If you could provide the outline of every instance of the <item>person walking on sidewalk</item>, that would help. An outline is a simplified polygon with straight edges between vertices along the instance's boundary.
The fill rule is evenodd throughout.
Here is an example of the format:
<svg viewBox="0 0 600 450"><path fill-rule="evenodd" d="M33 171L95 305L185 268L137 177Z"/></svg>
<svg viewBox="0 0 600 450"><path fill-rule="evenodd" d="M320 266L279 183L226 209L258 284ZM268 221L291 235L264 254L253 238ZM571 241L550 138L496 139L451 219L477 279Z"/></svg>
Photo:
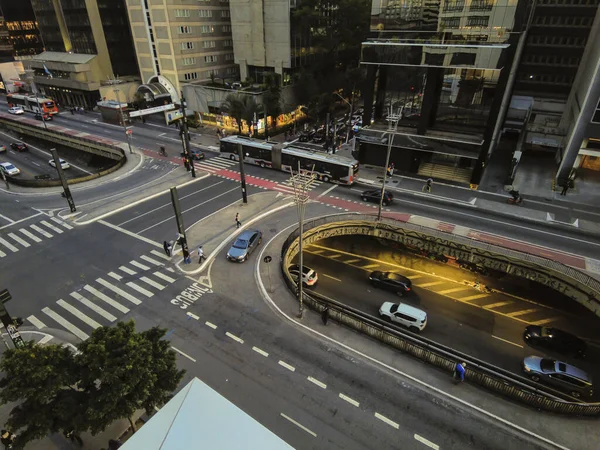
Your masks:
<svg viewBox="0 0 600 450"><path fill-rule="evenodd" d="M200 264L204 261L202 260L206 260L206 258L204 254L203 247L202 245L199 245L198 250L198 256L199 260L198 263Z"/></svg>
<svg viewBox="0 0 600 450"><path fill-rule="evenodd" d="M163 247L167 256L170 257L171 257L172 253L172 245L168 242L165 240L163 243Z"/></svg>
<svg viewBox="0 0 600 450"><path fill-rule="evenodd" d="M422 191L422 192L426 192L431 193L433 180L434 179L431 178L427 179L426 184L423 186Z"/></svg>
<svg viewBox="0 0 600 450"><path fill-rule="evenodd" d="M70 431L64 430L66 431L63 431L64 436L73 442L77 442L80 446L83 446L83 441L81 437L77 434L76 434L75 430L68 430Z"/></svg>
<svg viewBox="0 0 600 450"><path fill-rule="evenodd" d="M240 228L242 224L241 223L239 219L239 213L236 213L235 220L237 229L238 228Z"/></svg>
<svg viewBox="0 0 600 450"><path fill-rule="evenodd" d="M16 435L12 433L7 430L3 429L2 431L1 429L0 441L5 447L5 449L9 449L12 448L14 440L16 437Z"/></svg>

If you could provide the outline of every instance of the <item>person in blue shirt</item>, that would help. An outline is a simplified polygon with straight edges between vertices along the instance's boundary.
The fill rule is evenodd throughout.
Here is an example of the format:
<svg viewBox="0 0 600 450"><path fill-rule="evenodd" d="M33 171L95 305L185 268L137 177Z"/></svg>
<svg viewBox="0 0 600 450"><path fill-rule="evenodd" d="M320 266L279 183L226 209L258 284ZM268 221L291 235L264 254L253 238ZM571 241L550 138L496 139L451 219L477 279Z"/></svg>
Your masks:
<svg viewBox="0 0 600 450"><path fill-rule="evenodd" d="M460 382L464 381L465 375L465 370L466 364L467 363L464 362L456 364L454 372L454 377L456 381L460 381Z"/></svg>

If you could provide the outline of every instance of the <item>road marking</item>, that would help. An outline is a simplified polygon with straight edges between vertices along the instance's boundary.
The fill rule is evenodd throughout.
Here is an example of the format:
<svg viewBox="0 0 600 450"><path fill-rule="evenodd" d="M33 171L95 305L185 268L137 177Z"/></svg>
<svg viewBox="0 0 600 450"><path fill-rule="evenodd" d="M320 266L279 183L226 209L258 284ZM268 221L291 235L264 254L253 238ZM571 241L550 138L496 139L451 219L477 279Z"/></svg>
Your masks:
<svg viewBox="0 0 600 450"><path fill-rule="evenodd" d="M53 338L53 336L51 335L45 335L41 340L36 343L39 345L43 345L48 342L52 340Z"/></svg>
<svg viewBox="0 0 600 450"><path fill-rule="evenodd" d="M161 261L157 261L157 260L145 255L141 255L140 258L150 263L155 265L160 266L164 265Z"/></svg>
<svg viewBox="0 0 600 450"><path fill-rule="evenodd" d="M323 273L322 275L329 278L339 282L343 281L342 280L329 275Z"/></svg>
<svg viewBox="0 0 600 450"><path fill-rule="evenodd" d="M93 302L87 299L77 292L73 292L69 294L77 300L92 310L106 319L112 322L116 321L117 318L113 315L105 310L101 308Z"/></svg>
<svg viewBox="0 0 600 450"><path fill-rule="evenodd" d="M269 355L268 353L257 347L252 347L252 350L260 354L265 357L268 357Z"/></svg>
<svg viewBox="0 0 600 450"><path fill-rule="evenodd" d="M308 375L307 380L323 389L327 389L327 385L316 379Z"/></svg>
<svg viewBox="0 0 600 450"><path fill-rule="evenodd" d="M311 248L311 253L319 255L325 251L323 250L312 250Z"/></svg>
<svg viewBox="0 0 600 450"><path fill-rule="evenodd" d="M46 325L41 321L34 316L32 315L31 315L26 319L30 322L37 328L39 329L46 328Z"/></svg>
<svg viewBox="0 0 600 450"><path fill-rule="evenodd" d="M380 420L393 427L396 429L399 429L399 424L384 416L376 412L375 412L374 416Z"/></svg>
<svg viewBox="0 0 600 450"><path fill-rule="evenodd" d="M77 327L49 308L46 307L41 310L51 318L73 334L82 340L87 340L90 336Z"/></svg>
<svg viewBox="0 0 600 450"><path fill-rule="evenodd" d="M19 249L7 241L0 237L0 242L10 250L13 252L15 252L19 251Z"/></svg>
<svg viewBox="0 0 600 450"><path fill-rule="evenodd" d="M2 218L11 224L11 225L15 223L15 221L9 218L8 217L1 214L0 213L0 218Z"/></svg>
<svg viewBox="0 0 600 450"><path fill-rule="evenodd" d="M364 269L370 269L375 268L379 266L379 264L369 264L371 265L363 266L361 267Z"/></svg>
<svg viewBox="0 0 600 450"><path fill-rule="evenodd" d="M89 292L101 300L123 313L128 313L130 310L126 307L122 305L96 289L89 285L87 285L82 288Z"/></svg>
<svg viewBox="0 0 600 450"><path fill-rule="evenodd" d="M534 312L538 311L538 309L536 308L529 308L531 309L527 309L513 312L505 314L509 317L516 317L528 314Z"/></svg>
<svg viewBox="0 0 600 450"><path fill-rule="evenodd" d="M540 321L531 322L532 325L544 325L548 323L553 322L560 319L560 317L551 317L551 318L539 320Z"/></svg>
<svg viewBox="0 0 600 450"><path fill-rule="evenodd" d="M158 251L152 248L151 253L158 257L162 258L168 261L169 261L172 259L161 252Z"/></svg>
<svg viewBox="0 0 600 450"><path fill-rule="evenodd" d="M462 302L466 302L477 299L482 298L489 296L488 294L477 294L479 295L475 295L456 299Z"/></svg>
<svg viewBox="0 0 600 450"><path fill-rule="evenodd" d="M152 274L170 283L172 283L176 281L177 280L159 272L155 272Z"/></svg>
<svg viewBox="0 0 600 450"><path fill-rule="evenodd" d="M145 289L135 283L131 282L127 282L126 285L137 291L142 294L148 297L148 298L153 297L154 294L152 292Z"/></svg>
<svg viewBox="0 0 600 450"><path fill-rule="evenodd" d="M352 260L343 261L347 264L350 264L355 263L360 261L360 259L350 259ZM312 253L316 253L319 254L315 251L311 251ZM322 252L322 250L318 251L321 252Z"/></svg>
<svg viewBox="0 0 600 450"><path fill-rule="evenodd" d="M317 434L293 419L283 413L280 413L281 416L304 431L316 438Z"/></svg>
<svg viewBox="0 0 600 450"><path fill-rule="evenodd" d="M464 287L460 287L448 289L441 291L436 291L437 294L441 294L444 295L449 293L458 292L464 290L471 289L473 288L469 287L463 286ZM411 279L414 279L416 277L411 277Z"/></svg>
<svg viewBox="0 0 600 450"><path fill-rule="evenodd" d="M206 325L213 329L217 329L217 325L216 325L212 323L207 321L206 323L205 321L205 325Z"/></svg>
<svg viewBox="0 0 600 450"><path fill-rule="evenodd" d="M187 316L196 320L199 320L199 316L196 315L190 312L187 312L186 314Z"/></svg>
<svg viewBox="0 0 600 450"><path fill-rule="evenodd" d="M499 337L494 335L492 335L492 337L503 342L507 343L520 348L523 348L523 345L518 344L505 339Z"/></svg>
<svg viewBox="0 0 600 450"><path fill-rule="evenodd" d="M44 215L44 213L40 212L39 212L35 214L18 220L17 221L13 221L10 223L6 225L0 226L0 230L4 229L5 228L10 227L14 225L28 220L32 218L40 215Z"/></svg>
<svg viewBox="0 0 600 450"><path fill-rule="evenodd" d="M118 281L119 281L124 277L122 277L119 275L113 272L109 272L108 275L109 276L117 280Z"/></svg>
<svg viewBox="0 0 600 450"><path fill-rule="evenodd" d="M196 361L195 359L178 349L172 346L171 347L172 349L181 355L187 358L193 362L195 363Z"/></svg>
<svg viewBox="0 0 600 450"><path fill-rule="evenodd" d="M6 255L7 254L1 251L0 252L0 257L5 257Z"/></svg>
<svg viewBox="0 0 600 450"><path fill-rule="evenodd" d="M414 434L414 438L418 441L435 450L439 450L439 445L436 444L421 436L417 434Z"/></svg>
<svg viewBox="0 0 600 450"><path fill-rule="evenodd" d="M19 231L37 243L41 242L42 240L32 233L27 230L23 228L22 227Z"/></svg>
<svg viewBox="0 0 600 450"><path fill-rule="evenodd" d="M44 220L43 220L39 222L51 230L59 234L61 234L64 232L63 230Z"/></svg>
<svg viewBox="0 0 600 450"><path fill-rule="evenodd" d="M134 260L133 260L129 262L129 264L139 268L140 269L145 270L149 270L150 268L150 267L140 263Z"/></svg>
<svg viewBox="0 0 600 450"><path fill-rule="evenodd" d="M135 275L138 273L130 269L125 266L120 266L119 269L120 270L129 275Z"/></svg>
<svg viewBox="0 0 600 450"><path fill-rule="evenodd" d="M351 404L356 407L359 407L360 403L357 401L349 397L342 393L339 393L339 398L340 398Z"/></svg>
<svg viewBox="0 0 600 450"><path fill-rule="evenodd" d="M327 257L330 259L335 259L340 257L342 255L336 254L332 255Z"/></svg>
<svg viewBox="0 0 600 450"><path fill-rule="evenodd" d="M432 282L420 284L416 284L415 286L422 288L433 286L446 283L446 281L434 281L436 282Z"/></svg>
<svg viewBox="0 0 600 450"><path fill-rule="evenodd" d="M40 227L35 224L31 224L30 227L39 233L48 238L52 238L53 236L53 235L44 230Z"/></svg>
<svg viewBox="0 0 600 450"><path fill-rule="evenodd" d="M318 194L317 199L322 197L322 196L326 195L337 187L338 187L338 185L334 185L319 195Z"/></svg>
<svg viewBox="0 0 600 450"><path fill-rule="evenodd" d="M240 338L234 335L229 332L224 333L230 338L241 344L245 343L244 342L243 339Z"/></svg>
<svg viewBox="0 0 600 450"><path fill-rule="evenodd" d="M150 244L156 247L163 248L162 244L160 244L150 239L120 227L116 225L110 223L103 220L97 220L97 222L108 227L112 228L125 234Z"/></svg>
<svg viewBox="0 0 600 450"><path fill-rule="evenodd" d="M72 314L90 326L95 329L101 327L101 324L97 322L85 314L63 300L59 299L56 303L64 309Z"/></svg>
<svg viewBox="0 0 600 450"><path fill-rule="evenodd" d="M95 281L102 285L106 287L122 297L128 300L132 303L136 305L138 305L142 303L142 302L128 293L101 278L99 278Z"/></svg>
<svg viewBox="0 0 600 450"><path fill-rule="evenodd" d="M26 241L21 238L15 234L13 233L8 233L9 238L10 237L23 246L27 248L28 247L30 247L30 244Z"/></svg>
<svg viewBox="0 0 600 450"><path fill-rule="evenodd" d="M162 285L147 277L143 276L139 278L142 281L155 288L159 290L163 290L166 286Z"/></svg>
<svg viewBox="0 0 600 450"><path fill-rule="evenodd" d="M278 363L280 365L293 372L295 371L295 367L292 366L288 364L283 361L280 360Z"/></svg>
<svg viewBox="0 0 600 450"><path fill-rule="evenodd" d="M510 304L515 303L512 301L501 301L503 302L498 302L487 305L483 305L483 308L486 309L491 309Z"/></svg>
<svg viewBox="0 0 600 450"><path fill-rule="evenodd" d="M74 228L70 225L59 219L55 217L51 217L51 220L67 229L72 229Z"/></svg>

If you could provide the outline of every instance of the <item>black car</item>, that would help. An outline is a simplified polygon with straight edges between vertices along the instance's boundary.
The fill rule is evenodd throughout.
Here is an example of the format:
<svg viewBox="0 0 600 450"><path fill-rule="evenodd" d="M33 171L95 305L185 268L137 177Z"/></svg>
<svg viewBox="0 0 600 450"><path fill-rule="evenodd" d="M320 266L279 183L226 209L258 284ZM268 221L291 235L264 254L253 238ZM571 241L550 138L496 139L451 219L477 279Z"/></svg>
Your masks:
<svg viewBox="0 0 600 450"><path fill-rule="evenodd" d="M50 121L52 120L52 116L46 113L43 114L43 115L40 113L36 113L34 117L38 120Z"/></svg>
<svg viewBox="0 0 600 450"><path fill-rule="evenodd" d="M194 149L190 149L192 150L189 150L190 158L193 160L201 160L205 158L205 154L202 151ZM185 156L185 153L183 152L182 151L181 156Z"/></svg>
<svg viewBox="0 0 600 450"><path fill-rule="evenodd" d="M403 296L411 291L412 285L411 280L402 275L392 272L387 272L375 271L370 274L369 279L372 285L375 287L390 291L395 293L399 296Z"/></svg>
<svg viewBox="0 0 600 450"><path fill-rule="evenodd" d="M369 190L362 192L361 196L361 200L370 202L379 203L381 199L381 189L376 189L374 190ZM383 206L387 206L393 202L393 195L390 191L385 191L383 198Z"/></svg>
<svg viewBox="0 0 600 450"><path fill-rule="evenodd" d="M584 359L587 349L587 345L585 341L569 333L559 329L534 325L526 326L523 338L526 343L533 347L543 347L547 349L555 351L562 354L576 356Z"/></svg>
<svg viewBox="0 0 600 450"><path fill-rule="evenodd" d="M12 149L13 149L19 152L27 151L28 150L28 146L24 143L18 142L14 142L10 144Z"/></svg>

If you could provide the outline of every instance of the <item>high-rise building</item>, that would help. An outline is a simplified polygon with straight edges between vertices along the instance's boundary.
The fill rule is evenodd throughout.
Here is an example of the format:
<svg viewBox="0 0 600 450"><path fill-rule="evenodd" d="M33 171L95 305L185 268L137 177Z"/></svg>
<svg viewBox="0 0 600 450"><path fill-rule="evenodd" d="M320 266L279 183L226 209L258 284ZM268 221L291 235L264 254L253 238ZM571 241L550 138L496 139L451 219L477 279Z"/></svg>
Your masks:
<svg viewBox="0 0 600 450"><path fill-rule="evenodd" d="M173 101L177 101L182 85L206 82L212 80L237 80L238 70L234 62L231 19L228 0L127 0L127 6L141 78L146 84L140 88L149 103L160 102L162 98L171 97Z"/></svg>
<svg viewBox="0 0 600 450"><path fill-rule="evenodd" d="M364 128L358 136L359 160L364 163L384 166L387 147L391 135L391 159L397 171L463 183L478 183L488 160L491 143L497 140L501 129L497 127L501 110L510 98L504 96L520 34L525 24L526 0L373 0L371 23L372 38L363 44L361 62L367 69L367 87L364 93ZM389 122L396 126L390 129Z"/></svg>
<svg viewBox="0 0 600 450"><path fill-rule="evenodd" d="M62 105L72 105L92 108L100 98L99 88L102 83L113 78L129 79L139 76L124 0L31 0L46 51L23 63L25 68L33 72L33 80L41 93L56 100Z"/></svg>
<svg viewBox="0 0 600 450"><path fill-rule="evenodd" d="M1 14L4 18L6 28L8 32L9 40L12 47L12 54L17 59L26 59L33 55L41 53L44 49L37 23L36 18L29 0L16 1L12 0L0 0L0 8Z"/></svg>

